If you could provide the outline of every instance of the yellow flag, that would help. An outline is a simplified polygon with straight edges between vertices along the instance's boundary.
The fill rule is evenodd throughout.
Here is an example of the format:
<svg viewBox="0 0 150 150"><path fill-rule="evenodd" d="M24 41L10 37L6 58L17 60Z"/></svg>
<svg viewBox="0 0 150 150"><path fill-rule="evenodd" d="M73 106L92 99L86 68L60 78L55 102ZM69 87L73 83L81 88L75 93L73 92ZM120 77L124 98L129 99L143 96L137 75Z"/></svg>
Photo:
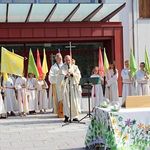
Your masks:
<svg viewBox="0 0 150 150"><path fill-rule="evenodd" d="M3 77L4 81L7 81L8 79L8 74L7 73L3 73Z"/></svg>
<svg viewBox="0 0 150 150"><path fill-rule="evenodd" d="M24 58L14 53L9 51L6 49L2 47L1 50L1 72L8 73L16 75L21 76L23 75L24 67Z"/></svg>
<svg viewBox="0 0 150 150"><path fill-rule="evenodd" d="M45 77L48 72L47 58L46 57L45 48L44 50L43 61L42 66L42 70L44 74Z"/></svg>
<svg viewBox="0 0 150 150"><path fill-rule="evenodd" d="M105 47L104 50L104 69L106 73L109 68L109 64L106 52Z"/></svg>

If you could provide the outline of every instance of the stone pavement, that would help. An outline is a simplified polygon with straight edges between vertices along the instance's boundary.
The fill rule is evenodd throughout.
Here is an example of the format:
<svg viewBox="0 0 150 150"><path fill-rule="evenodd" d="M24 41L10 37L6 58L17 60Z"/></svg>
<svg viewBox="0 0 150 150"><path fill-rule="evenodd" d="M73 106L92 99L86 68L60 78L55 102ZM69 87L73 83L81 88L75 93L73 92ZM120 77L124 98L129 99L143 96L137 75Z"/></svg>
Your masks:
<svg viewBox="0 0 150 150"><path fill-rule="evenodd" d="M10 118L4 120L0 119L0 150L83 150L84 148L84 142L87 129L90 121L89 119L85 119L86 124L72 124L62 127L62 119L57 118L54 114L50 113L46 113L48 114L43 114L31 115L22 118L18 116L19 117L8 117ZM81 114L80 118L85 115Z"/></svg>

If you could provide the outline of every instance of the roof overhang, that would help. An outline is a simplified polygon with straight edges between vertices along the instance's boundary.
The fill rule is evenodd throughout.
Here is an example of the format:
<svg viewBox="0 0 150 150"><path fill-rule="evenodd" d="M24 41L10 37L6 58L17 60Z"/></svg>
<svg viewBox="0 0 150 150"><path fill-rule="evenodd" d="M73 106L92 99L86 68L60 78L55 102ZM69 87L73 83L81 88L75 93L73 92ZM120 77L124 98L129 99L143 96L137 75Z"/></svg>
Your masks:
<svg viewBox="0 0 150 150"><path fill-rule="evenodd" d="M82 22L86 21L90 22L97 22L102 21L100 22L105 22L112 18L115 15L123 8L125 7L125 3L111 4L96 3L92 4L79 4L81 3L75 4L68 3L66 4L58 4L60 3L52 4L37 4L33 3L29 4L16 4L9 3L5 4L0 4L0 22Z"/></svg>

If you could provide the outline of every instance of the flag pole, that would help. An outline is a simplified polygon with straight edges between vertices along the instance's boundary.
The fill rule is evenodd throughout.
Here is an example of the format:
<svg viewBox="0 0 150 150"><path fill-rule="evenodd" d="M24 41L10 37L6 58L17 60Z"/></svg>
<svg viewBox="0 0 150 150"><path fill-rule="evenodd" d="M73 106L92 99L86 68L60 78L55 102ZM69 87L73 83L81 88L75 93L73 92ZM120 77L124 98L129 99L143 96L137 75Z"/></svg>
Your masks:
<svg viewBox="0 0 150 150"><path fill-rule="evenodd" d="M106 81L106 74L104 70L104 81L103 90L103 94L105 98L105 93ZM104 47L103 49L103 59L104 57ZM104 59L103 60L104 62Z"/></svg>

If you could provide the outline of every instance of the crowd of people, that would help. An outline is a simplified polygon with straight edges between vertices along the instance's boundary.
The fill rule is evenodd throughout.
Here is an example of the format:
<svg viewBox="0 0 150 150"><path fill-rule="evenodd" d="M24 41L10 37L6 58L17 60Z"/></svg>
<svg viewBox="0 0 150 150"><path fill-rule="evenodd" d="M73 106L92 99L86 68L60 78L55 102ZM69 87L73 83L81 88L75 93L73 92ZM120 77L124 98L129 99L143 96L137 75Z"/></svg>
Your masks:
<svg viewBox="0 0 150 150"><path fill-rule="evenodd" d="M1 85L0 88L0 118L5 118L8 116L14 116L18 114L21 116L25 116L28 114L36 114L37 112L44 113L49 109L53 108L53 112L59 116L57 117L64 118L64 122L68 122L70 118L70 110L73 121L78 121L78 116L81 111L82 90L80 84L81 75L80 71L78 67L75 63L75 60L70 57L72 56L66 55L63 64L63 59L61 53L57 53L55 57L56 63L51 66L48 77L50 84L50 89L44 79L39 77L40 78L36 79L34 73L28 73L28 77L26 78L22 76L17 76L8 74L8 80L4 81L1 73L0 80ZM101 82L99 84L93 85L91 96L92 96L92 106L93 108L100 105L100 103L104 101L104 97L108 99L112 102L119 101L118 90L118 71L115 66L115 64L110 64L109 68L105 74L105 78L99 75L99 67L94 67L92 73L91 78L95 77L99 78ZM121 75L123 84L122 96L122 100L119 104L123 105L125 101L127 96L136 95L150 95L150 86L149 77L145 70L145 66L144 62L140 62L140 68L132 78L130 71L129 62L127 59L125 62L125 68L121 71ZM105 96L103 90L105 86ZM71 110L69 109L71 105Z"/></svg>
<svg viewBox="0 0 150 150"><path fill-rule="evenodd" d="M28 77L27 78L20 76L13 76L15 75L8 74L8 78L5 82L5 79L4 81L1 74L1 83L0 102L0 112L1 118L5 118L8 116L14 116L18 114L18 112L20 116L24 116L28 114L36 114L37 111L44 112L48 109L49 109L47 94L48 85L47 85L46 81L40 78L37 80L32 73L28 73Z"/></svg>
<svg viewBox="0 0 150 150"><path fill-rule="evenodd" d="M102 102L104 99L104 97L108 99L111 102L116 102L121 103L119 104L123 106L125 105L125 101L128 95L129 96L133 96L137 95L139 96L150 95L150 77L145 70L145 64L146 63L142 62L140 64L139 70L134 74L136 75L132 76L131 73L130 69L129 62L127 59L125 62L125 67L126 68L122 69L121 74L123 87L122 88L122 100L119 101L118 88L118 71L115 66L115 64L110 64L109 68L105 75L106 79L102 78L99 74L99 68L97 67L96 66L93 70L93 75L90 77L100 77L101 81L101 84L94 85L92 91L92 101L93 107L99 106ZM105 95L102 94L104 94L102 86L104 83L105 81Z"/></svg>
<svg viewBox="0 0 150 150"><path fill-rule="evenodd" d="M19 114L21 116L25 116L28 114L36 114L37 112L44 113L49 109L53 108L53 112L59 116L57 117L65 117L65 122L68 122L69 118L70 109L70 105L69 100L71 95L72 116L74 121L78 121L78 115L81 111L80 105L81 99L81 88L79 84L81 76L80 72L77 65L75 65L75 61L69 55L65 56L64 61L65 61L63 64L63 59L60 53L55 56L56 62L50 69L48 79L49 77L50 87L48 91L48 86L45 80L41 78L36 79L34 73L28 73L28 77L26 78L23 76L19 76L8 74L8 79L4 80L1 73L0 79L1 83L0 102L0 118L5 118L8 116L14 116ZM49 95L48 93L49 90Z"/></svg>

